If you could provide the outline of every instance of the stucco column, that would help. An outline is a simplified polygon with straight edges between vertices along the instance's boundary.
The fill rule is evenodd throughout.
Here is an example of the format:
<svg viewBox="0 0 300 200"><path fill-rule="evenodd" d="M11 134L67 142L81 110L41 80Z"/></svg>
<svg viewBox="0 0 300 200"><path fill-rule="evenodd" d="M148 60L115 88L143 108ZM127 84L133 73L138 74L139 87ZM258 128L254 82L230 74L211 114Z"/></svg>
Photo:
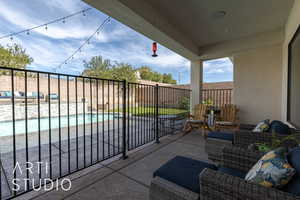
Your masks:
<svg viewBox="0 0 300 200"><path fill-rule="evenodd" d="M191 83L191 88L192 92L191 95L191 99L190 106L191 104L190 111L192 112L193 107L198 104L202 102L202 94L201 89L202 91L203 73L203 62L200 60L196 60L198 61L191 61Z"/></svg>

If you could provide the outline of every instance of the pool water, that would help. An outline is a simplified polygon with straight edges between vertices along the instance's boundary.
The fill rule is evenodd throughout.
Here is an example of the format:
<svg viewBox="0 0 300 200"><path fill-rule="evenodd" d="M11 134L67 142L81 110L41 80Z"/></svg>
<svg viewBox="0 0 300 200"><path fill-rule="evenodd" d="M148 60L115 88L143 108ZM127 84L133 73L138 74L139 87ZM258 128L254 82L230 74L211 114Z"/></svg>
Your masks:
<svg viewBox="0 0 300 200"><path fill-rule="evenodd" d="M8 136L13 135L13 125L12 121L9 121L5 122L0 122L0 137L3 136ZM15 133L18 134L23 134L26 132L25 129L25 120L16 120L15 123ZM35 132L39 131L38 126L38 119L29 119L28 122L28 133ZM97 121L97 114L85 114L85 120L85 124L96 123ZM40 121L40 130L43 131L49 130L49 118L41 118ZM104 116L101 112L98 116L98 122L102 122L108 120L112 120L114 116L113 114L104 114ZM51 117L51 129L54 129L59 128L59 118L57 117ZM68 127L68 116L61 116L61 128ZM76 115L70 115L69 118L70 127L72 126L76 126ZM78 125L80 125L84 124L84 115L80 114L79 116L78 114Z"/></svg>

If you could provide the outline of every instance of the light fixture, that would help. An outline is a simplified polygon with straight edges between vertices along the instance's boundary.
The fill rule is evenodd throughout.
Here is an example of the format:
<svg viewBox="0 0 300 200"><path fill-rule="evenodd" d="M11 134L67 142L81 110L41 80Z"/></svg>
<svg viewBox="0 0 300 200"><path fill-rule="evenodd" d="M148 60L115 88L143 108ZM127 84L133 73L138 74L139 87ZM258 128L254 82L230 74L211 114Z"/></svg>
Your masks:
<svg viewBox="0 0 300 200"><path fill-rule="evenodd" d="M222 11L217 11L212 14L212 17L215 19L222 19L223 18L227 15L226 11L220 10Z"/></svg>

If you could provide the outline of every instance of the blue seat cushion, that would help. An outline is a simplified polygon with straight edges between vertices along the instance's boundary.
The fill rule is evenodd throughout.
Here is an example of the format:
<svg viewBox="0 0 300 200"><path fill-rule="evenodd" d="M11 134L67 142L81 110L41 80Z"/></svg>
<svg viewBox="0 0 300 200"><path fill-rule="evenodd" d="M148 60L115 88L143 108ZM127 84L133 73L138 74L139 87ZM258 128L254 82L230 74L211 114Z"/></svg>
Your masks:
<svg viewBox="0 0 300 200"><path fill-rule="evenodd" d="M210 138L212 138L224 140L233 141L234 137L233 133L219 132L210 132L207 137Z"/></svg>
<svg viewBox="0 0 300 200"><path fill-rule="evenodd" d="M176 157L169 161L154 172L153 176L155 177L157 176L167 180L196 193L200 193L199 176L203 169L208 168L215 170L217 170L217 167L215 165L200 161L180 156L176 156Z"/></svg>
<svg viewBox="0 0 300 200"><path fill-rule="evenodd" d="M296 173L292 179L283 189L285 191L294 194L298 196L300 196L300 147L296 147L288 153L287 158L289 163L296 171Z"/></svg>
<svg viewBox="0 0 300 200"><path fill-rule="evenodd" d="M286 124L280 121L276 120L275 120L271 122L269 132L272 133L274 132L278 134L285 135L289 135L291 131L290 132L290 127Z"/></svg>
<svg viewBox="0 0 300 200"><path fill-rule="evenodd" d="M219 167L218 170L219 171L226 174L237 177L244 179L246 175L246 172L245 172L238 170L230 168L224 167Z"/></svg>

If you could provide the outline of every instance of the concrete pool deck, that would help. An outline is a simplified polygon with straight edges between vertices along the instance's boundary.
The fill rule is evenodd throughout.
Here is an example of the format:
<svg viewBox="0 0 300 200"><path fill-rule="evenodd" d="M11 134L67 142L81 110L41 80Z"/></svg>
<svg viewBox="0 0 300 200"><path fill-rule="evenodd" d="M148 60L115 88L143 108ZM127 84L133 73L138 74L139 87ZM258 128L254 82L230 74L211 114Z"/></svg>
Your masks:
<svg viewBox="0 0 300 200"><path fill-rule="evenodd" d="M93 124L93 134L91 134L91 126L86 125L85 150L85 154L84 152L84 139L81 125L77 140L75 133L75 127L70 127L70 133L72 133L72 137L70 137L70 147L68 145L68 129L64 127L61 131L61 142L59 146L59 134L58 130L53 130L51 133L51 146L49 143L48 131L43 132L41 135L41 150L37 147L38 134L29 134L29 147L28 149L29 161L34 163L39 161L39 152L40 152L42 164L41 165L42 169L41 178L49 177L49 169L47 175L44 170L46 167L44 163L49 163L50 161L49 149L51 148L52 177L57 177L69 174L69 165L71 173L77 169L77 162L76 158L78 152L78 168L80 169L102 160L105 160L112 157L117 158L122 152L122 127L120 122L119 128L116 123L114 127L120 129L113 129L113 121L103 122L105 128L103 133L102 126L99 126L99 139L97 143L97 124ZM7 197L12 194L13 164L12 138L7 138L0 141L1 143L2 152L1 156L2 168L1 179L2 197ZM129 133L129 148L132 149L136 147L152 141L155 136L151 126L152 119L136 122L130 120ZM21 179L26 178L25 170L26 166L25 135L16 135L16 142L17 149L16 154L16 161L19 163L23 173L17 172L17 178ZM39 176L36 172L34 175L30 175L29 177L38 180ZM21 189L24 189L25 185L21 185ZM37 167L34 167L34 171L37 172ZM86 159L84 164L84 154ZM78 142L78 149L76 145Z"/></svg>
<svg viewBox="0 0 300 200"><path fill-rule="evenodd" d="M124 160L115 158L115 159L105 161L94 166L83 170L70 176L72 180L72 189L66 192L61 190L30 192L15 199L25 200L27 199L46 200L57 200L61 199L74 200L84 199L95 200L147 200L149 195L149 188L152 177L154 171L166 162L177 155L184 156L208 162L207 156L204 150L204 139L199 132L194 132L184 136L182 134L170 135L162 138L160 144L149 144L130 153L128 159Z"/></svg>

